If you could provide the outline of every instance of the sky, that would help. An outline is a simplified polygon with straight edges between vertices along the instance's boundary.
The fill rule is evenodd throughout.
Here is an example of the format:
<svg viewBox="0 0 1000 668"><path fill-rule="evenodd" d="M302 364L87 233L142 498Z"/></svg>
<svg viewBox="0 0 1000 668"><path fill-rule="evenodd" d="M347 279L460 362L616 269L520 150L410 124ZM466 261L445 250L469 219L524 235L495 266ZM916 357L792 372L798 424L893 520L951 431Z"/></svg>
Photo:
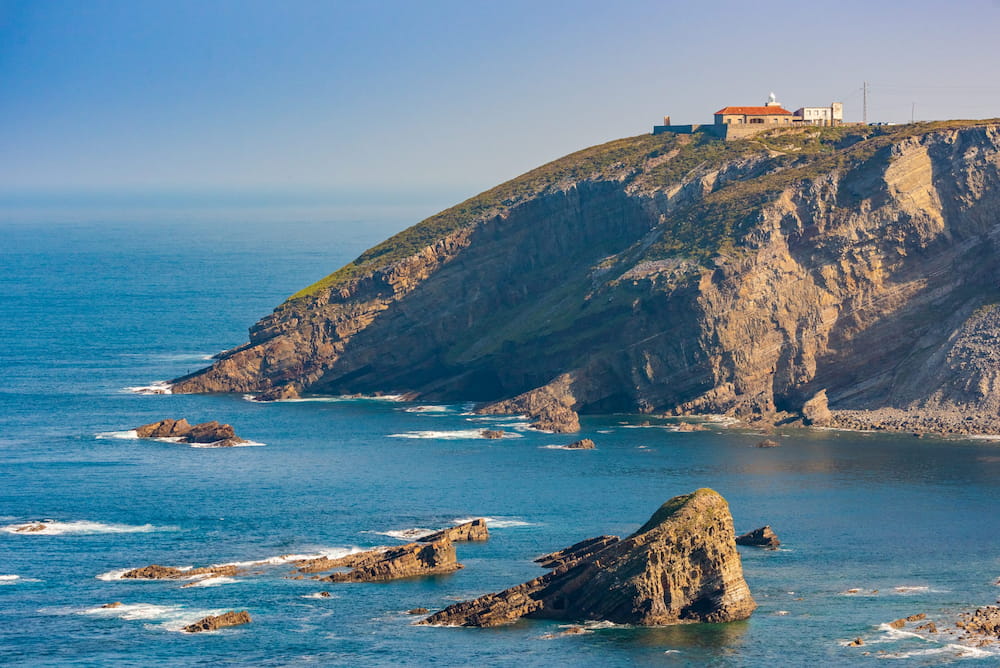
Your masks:
<svg viewBox="0 0 1000 668"><path fill-rule="evenodd" d="M788 109L844 101L846 120L862 120L862 82L869 82L869 121L895 121L999 117L1000 5L996 0L881 2L731 2L488 0L285 0L0 0L0 219L45 209L68 211L96 206L133 212L181 207L262 210L272 214L329 211L333 204L359 207L412 205L429 214L567 153L612 139L649 132L668 113L675 123L711 121L713 112L726 105L762 105L771 90Z"/></svg>

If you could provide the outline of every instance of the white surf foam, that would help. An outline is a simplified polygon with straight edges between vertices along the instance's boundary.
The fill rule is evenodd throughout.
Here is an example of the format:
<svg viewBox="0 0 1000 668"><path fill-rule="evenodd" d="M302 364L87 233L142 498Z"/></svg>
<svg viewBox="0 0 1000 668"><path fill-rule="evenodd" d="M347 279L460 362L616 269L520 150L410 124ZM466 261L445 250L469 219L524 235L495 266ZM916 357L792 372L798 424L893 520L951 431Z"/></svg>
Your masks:
<svg viewBox="0 0 1000 668"><path fill-rule="evenodd" d="M584 451L589 449L585 448L575 448L564 445L545 445L543 446L539 446L540 449L561 450L569 450L573 451L578 450Z"/></svg>
<svg viewBox="0 0 1000 668"><path fill-rule="evenodd" d="M135 429L131 430L102 432L95 434L95 438L100 439L114 439L135 440L140 439Z"/></svg>
<svg viewBox="0 0 1000 668"><path fill-rule="evenodd" d="M335 594L331 594L329 593L325 596L318 592L308 594L304 595L300 598L311 599L318 599L322 600L336 598L340 598Z"/></svg>
<svg viewBox="0 0 1000 668"><path fill-rule="evenodd" d="M227 611L223 609L188 609L180 605L162 605L142 603L125 604L111 608L97 607L82 610L77 614L108 618L116 618L128 621L141 621L160 622L159 626L167 630L179 632L185 627L209 616L222 614Z"/></svg>
<svg viewBox="0 0 1000 668"><path fill-rule="evenodd" d="M126 387L123 391L136 394L145 395L167 395L172 394L172 385L166 381L154 381L148 385L140 386Z"/></svg>
<svg viewBox="0 0 1000 668"><path fill-rule="evenodd" d="M226 576L199 575L201 576L194 576L189 583L184 585L184 587L212 587L226 584L230 584L239 582L238 579Z"/></svg>
<svg viewBox="0 0 1000 668"><path fill-rule="evenodd" d="M437 530L416 527L399 530L375 531L370 533L387 536L400 540L411 542L432 534Z"/></svg>
<svg viewBox="0 0 1000 668"><path fill-rule="evenodd" d="M452 409L447 406L433 405L423 405L405 408L402 410L407 413L424 414L438 414L451 412Z"/></svg>
<svg viewBox="0 0 1000 668"><path fill-rule="evenodd" d="M246 568L258 566L262 566L279 565L299 561L322 558L334 559L364 551L360 548L356 547L348 548L335 548L323 549L313 553L295 554L287 554L270 557L258 560L230 562L219 564L213 564L212 567L234 566L240 568Z"/></svg>
<svg viewBox="0 0 1000 668"><path fill-rule="evenodd" d="M537 526L537 524L525 521L515 517L491 517L480 515L473 515L473 516L457 518L452 520L452 524L461 524L471 522L477 519L484 519L487 525L490 530L495 529L510 528L532 526Z"/></svg>
<svg viewBox="0 0 1000 668"><path fill-rule="evenodd" d="M193 448L198 448L202 449L211 448L223 448L246 447L263 447L267 445L265 443L257 442L248 440L242 443L238 443L233 445L222 445L223 441L218 441L210 443L194 443L188 445Z"/></svg>
<svg viewBox="0 0 1000 668"><path fill-rule="evenodd" d="M177 531L178 527L159 527L149 524L137 525L112 524L83 520L64 522L47 519L42 521L13 524L1 527L0 530L13 534L27 536L47 536L73 534L84 535L126 533L147 533L165 531ZM46 528L36 531L20 531L18 530L41 524Z"/></svg>
<svg viewBox="0 0 1000 668"><path fill-rule="evenodd" d="M436 431L412 431L388 435L393 438L452 440L485 439L481 429L470 429L466 430ZM505 432L502 437L503 439L514 438L522 438L520 434Z"/></svg>
<svg viewBox="0 0 1000 668"><path fill-rule="evenodd" d="M5 575L0 575L0 586L7 585L14 585L19 583L32 582L40 582L41 580L34 578L25 578L18 575L10 574Z"/></svg>

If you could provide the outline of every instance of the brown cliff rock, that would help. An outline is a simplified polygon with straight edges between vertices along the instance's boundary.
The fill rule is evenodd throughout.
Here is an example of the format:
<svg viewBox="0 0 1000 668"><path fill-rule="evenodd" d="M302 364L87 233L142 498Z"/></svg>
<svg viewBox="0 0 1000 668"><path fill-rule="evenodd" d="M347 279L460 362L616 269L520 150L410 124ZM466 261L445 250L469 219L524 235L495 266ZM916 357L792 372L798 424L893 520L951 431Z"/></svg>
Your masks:
<svg viewBox="0 0 1000 668"><path fill-rule="evenodd" d="M185 418L180 420L166 419L156 422L135 428L139 438L152 438L181 437L187 434L191 430L191 426Z"/></svg>
<svg viewBox="0 0 1000 668"><path fill-rule="evenodd" d="M803 404L802 413L806 425L821 426L829 425L832 420L832 415L828 406L828 399L825 388L818 392L811 398Z"/></svg>
<svg viewBox="0 0 1000 668"><path fill-rule="evenodd" d="M740 536L735 539L737 545L775 548L780 545L780 541L769 525L768 525L749 532Z"/></svg>
<svg viewBox="0 0 1000 668"><path fill-rule="evenodd" d="M535 563L546 569L554 569L583 560L613 544L621 540L616 536L604 535L582 541L562 550L544 555L535 559Z"/></svg>
<svg viewBox="0 0 1000 668"><path fill-rule="evenodd" d="M217 630L217 629L251 623L252 619L247 611L230 611L220 615L206 617L193 624L184 627L183 632L193 633Z"/></svg>
<svg viewBox="0 0 1000 668"><path fill-rule="evenodd" d="M448 607L420 623L468 626L495 626L510 623L524 616L564 620L605 620L617 623L641 625L666 625L685 622L724 622L747 618L756 607L742 574L739 556L735 548L731 517L725 500L713 490L703 489L669 500L634 534L575 561L569 561L545 575L512 588Z"/></svg>
<svg viewBox="0 0 1000 668"><path fill-rule="evenodd" d="M248 343L223 354L211 367L174 381L172 392L271 392L291 385L304 392L343 394L395 389L428 400L483 400L486 412L527 414L543 430L573 432L580 412L719 413L753 422L796 408L825 389L834 426L961 434L1000 432L1000 297L995 278L1000 272L1000 125L995 121L951 121L886 128L802 128L752 142L701 142L680 135L639 136L584 150L529 172L404 231L283 303L252 327ZM768 149L773 140L789 150Z"/></svg>
<svg viewBox="0 0 1000 668"><path fill-rule="evenodd" d="M412 543L397 547L383 548L357 553L334 559L324 558L296 562L300 573L317 573L338 569L351 569L316 578L323 581L336 582L373 582L451 573L464 567L456 561L454 545L446 537L431 543Z"/></svg>
<svg viewBox="0 0 1000 668"><path fill-rule="evenodd" d="M478 518L471 521L438 531L422 538L418 539L418 542L436 542L443 539L449 540L452 542L480 542L489 540L489 533L486 520L482 518Z"/></svg>

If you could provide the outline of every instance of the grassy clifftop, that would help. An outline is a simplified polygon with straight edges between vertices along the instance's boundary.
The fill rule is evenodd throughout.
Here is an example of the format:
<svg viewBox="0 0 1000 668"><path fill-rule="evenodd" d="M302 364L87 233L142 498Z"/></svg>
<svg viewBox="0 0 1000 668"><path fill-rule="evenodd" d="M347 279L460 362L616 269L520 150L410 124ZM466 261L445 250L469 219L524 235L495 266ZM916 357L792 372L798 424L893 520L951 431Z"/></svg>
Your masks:
<svg viewBox="0 0 1000 668"><path fill-rule="evenodd" d="M729 183L665 222L662 238L648 249L645 259L658 259L680 254L701 260L734 243L740 221L792 183L827 173L848 170L895 142L932 131L991 124L996 121L951 121L895 126L845 126L830 128L812 127L774 130L741 141L725 142L703 135L643 135L617 140L578 151L526 173L426 219L364 252L351 263L291 296L288 301L304 299L416 253L453 232L503 213L524 201L583 180L598 180L640 177L645 190L668 189L695 174L716 169L730 161L754 155L769 157L768 173L755 178Z"/></svg>

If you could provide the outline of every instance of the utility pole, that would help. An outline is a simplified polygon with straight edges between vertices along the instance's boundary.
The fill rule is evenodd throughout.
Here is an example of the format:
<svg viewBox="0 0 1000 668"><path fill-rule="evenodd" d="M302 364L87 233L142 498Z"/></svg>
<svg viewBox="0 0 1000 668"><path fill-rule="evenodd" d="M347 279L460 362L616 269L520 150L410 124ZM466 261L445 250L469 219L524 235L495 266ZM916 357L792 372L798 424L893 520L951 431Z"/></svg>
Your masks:
<svg viewBox="0 0 1000 668"><path fill-rule="evenodd" d="M868 122L868 84L866 80L863 84L863 122L866 126Z"/></svg>

